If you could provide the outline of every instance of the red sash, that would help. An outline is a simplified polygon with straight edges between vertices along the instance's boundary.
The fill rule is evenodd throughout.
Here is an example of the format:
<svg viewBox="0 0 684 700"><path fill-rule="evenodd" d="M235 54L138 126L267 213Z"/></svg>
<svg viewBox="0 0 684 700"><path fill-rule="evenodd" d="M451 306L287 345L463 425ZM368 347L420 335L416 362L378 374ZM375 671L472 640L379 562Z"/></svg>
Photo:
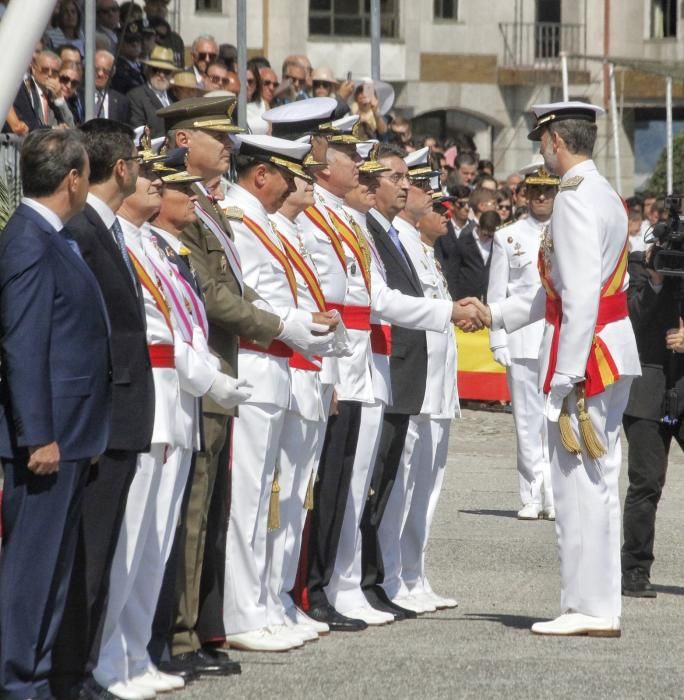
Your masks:
<svg viewBox="0 0 684 700"><path fill-rule="evenodd" d="M294 352L292 356L289 359L289 366L293 368L311 371L320 371L321 369L320 363L323 359L319 356L313 356L314 358L319 364L315 364L311 362L301 354Z"/></svg>
<svg viewBox="0 0 684 700"><path fill-rule="evenodd" d="M286 255L257 223L246 216L243 216L243 222L260 241L272 256L276 258L284 270L294 301L297 302L297 292L296 279L291 265Z"/></svg>
<svg viewBox="0 0 684 700"><path fill-rule="evenodd" d="M346 275L346 257L344 250L337 234L320 211L315 206L311 206L304 211L304 213L310 221L328 237L337 257Z"/></svg>
<svg viewBox="0 0 684 700"><path fill-rule="evenodd" d="M371 331L370 336L371 344L371 348L374 353L382 355L391 355L392 342L391 333L391 325L385 324L371 324Z"/></svg>
<svg viewBox="0 0 684 700"><path fill-rule="evenodd" d="M602 393L606 387L616 382L620 377L617 367L604 341L597 334L608 324L628 317L627 295L622 289L627 268L628 252L628 245L626 242L615 269L602 288L595 330L585 372L585 393L588 397ZM544 393L549 394L551 381L556 368L560 331L563 317L562 308L562 301L552 284L543 256L543 249L540 248L538 263L541 281L547 295L545 320L553 326L553 332L548 369L543 387Z"/></svg>
<svg viewBox="0 0 684 700"><path fill-rule="evenodd" d="M291 348L281 341L275 340L272 341L269 346L265 347L241 338L239 342L240 349L243 349L271 355L276 357L289 358L293 356L293 351Z"/></svg>
<svg viewBox="0 0 684 700"><path fill-rule="evenodd" d="M174 346L169 344L156 344L154 345L148 345L148 353L150 358L151 366L154 368L175 368Z"/></svg>

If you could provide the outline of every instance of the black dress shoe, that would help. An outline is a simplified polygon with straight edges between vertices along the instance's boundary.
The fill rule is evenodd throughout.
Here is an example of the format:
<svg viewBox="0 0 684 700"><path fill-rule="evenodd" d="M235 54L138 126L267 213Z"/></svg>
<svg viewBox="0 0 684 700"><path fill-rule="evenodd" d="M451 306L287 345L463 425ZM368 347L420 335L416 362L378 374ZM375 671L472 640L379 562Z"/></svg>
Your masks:
<svg viewBox="0 0 684 700"><path fill-rule="evenodd" d="M185 653L171 657L169 661L160 662L158 665L159 670L165 673L182 677L185 682L188 683L198 678L198 674L192 661L182 657L188 656Z"/></svg>
<svg viewBox="0 0 684 700"><path fill-rule="evenodd" d="M324 603L310 608L306 613L314 620L328 624L331 631L341 631L353 632L365 630L368 626L366 622L362 620L347 617L337 612L333 606L328 603Z"/></svg>
<svg viewBox="0 0 684 700"><path fill-rule="evenodd" d="M636 568L624 572L622 578L622 595L629 597L652 598L657 598L657 593L650 581L649 575L644 569Z"/></svg>
<svg viewBox="0 0 684 700"><path fill-rule="evenodd" d="M76 693L71 696L79 700L119 700L105 688L101 686L92 678L88 678L79 685Z"/></svg>
<svg viewBox="0 0 684 700"><path fill-rule="evenodd" d="M374 586L368 589L364 589L363 591L371 607L381 611L390 613L394 615L397 621L417 618L416 612L397 605L391 601L381 586Z"/></svg>
<svg viewBox="0 0 684 700"><path fill-rule="evenodd" d="M226 661L212 657L205 650L199 650L195 652L187 652L172 656L172 661L184 663L191 665L195 674L199 676L224 676L236 674L241 672L240 664L229 659Z"/></svg>
<svg viewBox="0 0 684 700"><path fill-rule="evenodd" d="M223 670L223 675L241 674L241 666L239 662L231 659L227 653L218 650L210 646L205 646L195 654L196 664L201 663L220 665Z"/></svg>

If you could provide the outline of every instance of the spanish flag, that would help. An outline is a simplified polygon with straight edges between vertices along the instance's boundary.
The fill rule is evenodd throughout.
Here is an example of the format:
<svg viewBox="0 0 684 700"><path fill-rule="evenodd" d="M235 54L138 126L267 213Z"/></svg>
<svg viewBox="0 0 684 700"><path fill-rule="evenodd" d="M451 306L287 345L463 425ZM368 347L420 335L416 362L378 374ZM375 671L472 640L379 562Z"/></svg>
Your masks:
<svg viewBox="0 0 684 700"><path fill-rule="evenodd" d="M455 332L458 351L458 366L457 379L459 399L511 401L506 379L506 370L495 361L489 347L489 333L487 329L469 333L464 332L456 328Z"/></svg>

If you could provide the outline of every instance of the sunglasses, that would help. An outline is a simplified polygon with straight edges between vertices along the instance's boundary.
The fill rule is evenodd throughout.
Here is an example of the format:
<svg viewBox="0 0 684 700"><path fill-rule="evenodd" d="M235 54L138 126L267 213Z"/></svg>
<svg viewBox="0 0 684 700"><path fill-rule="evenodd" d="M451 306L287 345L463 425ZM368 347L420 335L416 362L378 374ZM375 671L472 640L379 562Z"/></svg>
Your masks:
<svg viewBox="0 0 684 700"><path fill-rule="evenodd" d="M262 84L265 87L272 87L276 89L280 86L280 83L277 81L264 80Z"/></svg>
<svg viewBox="0 0 684 700"><path fill-rule="evenodd" d="M201 52L197 54L197 56L199 60L210 61L214 60L217 56L217 54L212 52Z"/></svg>
<svg viewBox="0 0 684 700"><path fill-rule="evenodd" d="M323 81L313 81L313 88L316 89L323 88L328 89L331 87L332 83L327 82Z"/></svg>
<svg viewBox="0 0 684 700"><path fill-rule="evenodd" d="M293 83L300 83L304 81L304 79L303 78L295 77L290 75L286 75L286 78L290 80Z"/></svg>
<svg viewBox="0 0 684 700"><path fill-rule="evenodd" d="M173 71L172 71L165 69L156 67L152 67L152 72L155 74L159 74L163 75L167 77L173 75Z"/></svg>
<svg viewBox="0 0 684 700"><path fill-rule="evenodd" d="M215 84L219 84L223 86L228 86L232 80L228 77L222 77L215 75L207 75L209 81Z"/></svg>
<svg viewBox="0 0 684 700"><path fill-rule="evenodd" d="M66 86L69 85L75 89L79 87L81 83L80 80L71 79L66 75L61 75L59 78L60 83Z"/></svg>
<svg viewBox="0 0 684 700"><path fill-rule="evenodd" d="M509 211L512 210L512 205L508 204L498 204L496 208L500 210L502 209L509 210Z"/></svg>
<svg viewBox="0 0 684 700"><path fill-rule="evenodd" d="M39 68L39 72L43 75L45 75L49 77L55 77L59 76L59 70L57 69L46 67L44 66Z"/></svg>

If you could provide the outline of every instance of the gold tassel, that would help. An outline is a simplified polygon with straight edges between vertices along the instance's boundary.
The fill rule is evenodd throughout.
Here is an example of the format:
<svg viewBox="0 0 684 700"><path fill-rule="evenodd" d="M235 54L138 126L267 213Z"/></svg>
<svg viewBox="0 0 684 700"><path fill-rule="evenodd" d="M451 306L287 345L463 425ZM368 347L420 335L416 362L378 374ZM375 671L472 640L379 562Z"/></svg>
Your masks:
<svg viewBox="0 0 684 700"><path fill-rule="evenodd" d="M303 506L305 510L311 511L314 507L314 475L312 470L308 484Z"/></svg>
<svg viewBox="0 0 684 700"><path fill-rule="evenodd" d="M269 506L267 526L268 530L275 530L280 528L280 515L279 498L280 488L278 480L278 473L276 472L273 479L271 493L269 502Z"/></svg>
<svg viewBox="0 0 684 700"><path fill-rule="evenodd" d="M562 444L567 451L572 454L577 455L581 454L581 449L572 425L572 422L567 407L567 396L563 401L559 421L559 428Z"/></svg>
<svg viewBox="0 0 684 700"><path fill-rule="evenodd" d="M580 433L585 447L588 454L592 459L596 459L606 454L606 449L601 443L592 423L586 407L584 383L577 385L576 391L577 393L577 405L579 420Z"/></svg>

